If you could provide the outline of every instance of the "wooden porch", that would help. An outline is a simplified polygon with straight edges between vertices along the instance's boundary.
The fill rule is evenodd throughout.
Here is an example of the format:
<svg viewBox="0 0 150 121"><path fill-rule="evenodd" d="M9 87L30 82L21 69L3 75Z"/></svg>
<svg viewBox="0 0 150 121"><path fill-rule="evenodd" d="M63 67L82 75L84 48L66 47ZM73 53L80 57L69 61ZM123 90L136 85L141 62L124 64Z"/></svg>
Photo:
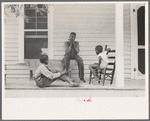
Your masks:
<svg viewBox="0 0 150 121"><path fill-rule="evenodd" d="M50 87L41 88L37 87L34 81L32 80L31 82L29 79L23 80L16 79L16 80L7 81L5 84L5 89L8 90L14 89L15 90L145 90L146 86L145 88L145 82L146 84L145 80L137 80L125 79L124 86L125 87L121 88L115 86L116 80L116 78L115 77L112 85L110 85L110 81L109 81L106 79L104 87L101 81L100 85L98 82L91 83L89 86L89 78L85 77L86 83L84 83L78 87L69 87L68 83L66 82L64 82L60 80L56 80L56 81L52 83ZM78 82L79 80L79 78L72 78Z"/></svg>

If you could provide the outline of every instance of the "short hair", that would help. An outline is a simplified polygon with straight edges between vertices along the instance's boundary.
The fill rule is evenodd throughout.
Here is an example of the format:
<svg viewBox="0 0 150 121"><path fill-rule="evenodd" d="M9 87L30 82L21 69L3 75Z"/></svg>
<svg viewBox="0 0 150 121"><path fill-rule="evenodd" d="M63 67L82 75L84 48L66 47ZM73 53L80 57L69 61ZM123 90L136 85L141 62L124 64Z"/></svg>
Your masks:
<svg viewBox="0 0 150 121"><path fill-rule="evenodd" d="M76 36L76 33L75 32L71 32L70 35L72 34Z"/></svg>
<svg viewBox="0 0 150 121"><path fill-rule="evenodd" d="M97 54L101 53L103 51L103 47L101 45L97 45L95 48L95 49L97 52Z"/></svg>
<svg viewBox="0 0 150 121"><path fill-rule="evenodd" d="M40 54L40 59L39 59L41 63L46 64L47 64L46 61L47 59L48 61L48 55L44 54L42 54L41 56Z"/></svg>

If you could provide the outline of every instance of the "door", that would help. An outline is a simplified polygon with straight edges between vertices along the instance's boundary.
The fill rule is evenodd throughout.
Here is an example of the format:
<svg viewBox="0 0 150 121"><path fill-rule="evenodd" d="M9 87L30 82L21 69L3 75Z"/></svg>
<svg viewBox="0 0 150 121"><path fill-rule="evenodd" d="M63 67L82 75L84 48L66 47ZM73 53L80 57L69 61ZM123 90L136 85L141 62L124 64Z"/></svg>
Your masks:
<svg viewBox="0 0 150 121"><path fill-rule="evenodd" d="M137 50L136 54L137 58L136 56L137 61L136 66L136 79L144 79L145 77L145 8L146 7L142 6L141 7L137 9L137 45L136 52Z"/></svg>

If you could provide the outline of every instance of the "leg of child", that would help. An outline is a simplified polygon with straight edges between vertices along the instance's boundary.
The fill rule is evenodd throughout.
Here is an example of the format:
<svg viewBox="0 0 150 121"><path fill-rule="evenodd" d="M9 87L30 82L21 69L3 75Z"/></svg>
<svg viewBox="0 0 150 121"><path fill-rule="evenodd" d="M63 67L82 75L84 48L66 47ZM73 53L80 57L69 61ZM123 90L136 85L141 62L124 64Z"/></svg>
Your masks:
<svg viewBox="0 0 150 121"><path fill-rule="evenodd" d="M52 83L58 79L59 79L65 82L68 82L70 87L76 87L80 85L71 81L73 81L74 80L65 75L61 75L63 76L57 78L53 80L51 80L47 78L46 80L46 78L42 81L44 81L43 86L44 87L49 87L51 83Z"/></svg>
<svg viewBox="0 0 150 121"><path fill-rule="evenodd" d="M67 69L65 70L67 70L67 76L69 74L68 71L68 70L70 63L70 57L66 55L65 55L63 59L62 60L63 70Z"/></svg>
<svg viewBox="0 0 150 121"><path fill-rule="evenodd" d="M67 71L65 70L64 69L61 73L60 71L61 75L61 76L57 78L56 78L53 80L48 80L49 85L56 80L59 79L65 82L65 81L69 83L69 86L74 87L79 86L79 84L73 82L74 80L69 77L65 75Z"/></svg>
<svg viewBox="0 0 150 121"><path fill-rule="evenodd" d="M75 87L80 85L78 84L72 81L75 81L68 76L64 75L58 78L61 79L63 81L64 81L68 82L70 87Z"/></svg>
<svg viewBox="0 0 150 121"><path fill-rule="evenodd" d="M39 77L41 78L35 79L34 78L35 81L37 86L41 88L44 87L49 87L51 83L53 83L55 80L48 79L47 77L43 76Z"/></svg>
<svg viewBox="0 0 150 121"><path fill-rule="evenodd" d="M91 71L94 76L95 80L98 81L98 78L94 70L94 69L98 68L99 64L97 63L93 63L95 64L89 65L90 72Z"/></svg>

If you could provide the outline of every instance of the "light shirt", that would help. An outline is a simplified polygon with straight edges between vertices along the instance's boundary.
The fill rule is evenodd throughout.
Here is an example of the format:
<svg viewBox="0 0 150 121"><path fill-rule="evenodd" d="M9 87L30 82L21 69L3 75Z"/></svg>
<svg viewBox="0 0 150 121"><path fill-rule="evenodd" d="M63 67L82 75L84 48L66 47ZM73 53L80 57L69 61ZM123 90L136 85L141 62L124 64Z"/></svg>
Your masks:
<svg viewBox="0 0 150 121"><path fill-rule="evenodd" d="M41 74L48 78L52 80L61 76L60 72L56 73L52 73L48 68L47 65L43 64L41 64L37 69L35 72L35 73L34 77L37 78L41 76Z"/></svg>
<svg viewBox="0 0 150 121"><path fill-rule="evenodd" d="M106 68L108 63L108 59L106 54L107 52L108 51L104 51L98 54L98 60L99 62L99 57L101 57L102 58L100 66L100 68Z"/></svg>

